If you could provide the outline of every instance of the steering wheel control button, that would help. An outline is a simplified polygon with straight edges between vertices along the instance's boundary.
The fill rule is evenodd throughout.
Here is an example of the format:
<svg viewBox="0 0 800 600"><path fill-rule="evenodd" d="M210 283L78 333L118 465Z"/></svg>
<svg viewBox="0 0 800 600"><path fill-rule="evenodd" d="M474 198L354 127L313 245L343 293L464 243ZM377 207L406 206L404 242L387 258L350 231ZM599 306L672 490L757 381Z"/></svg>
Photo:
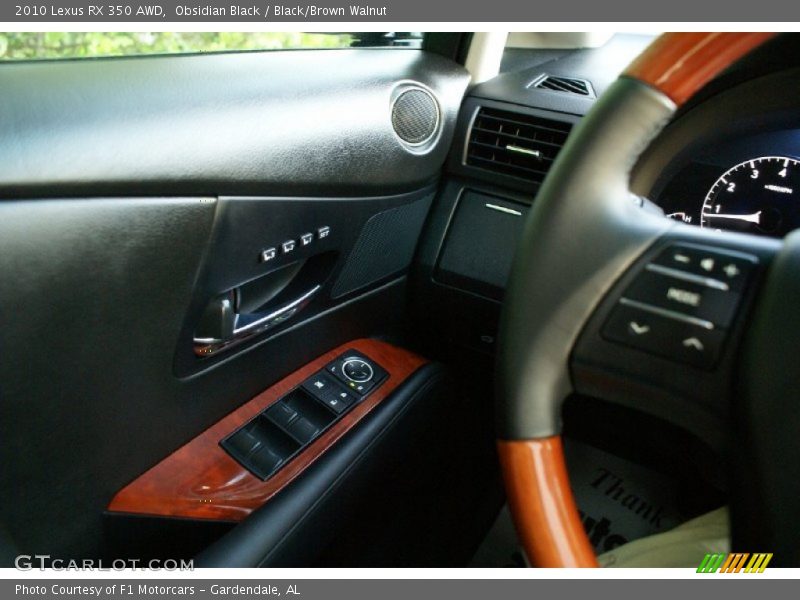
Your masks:
<svg viewBox="0 0 800 600"><path fill-rule="evenodd" d="M682 342L682 347L693 349L699 352L702 352L706 349L703 343L696 335L691 337L685 338Z"/></svg>
<svg viewBox="0 0 800 600"><path fill-rule="evenodd" d="M694 275L709 281L716 282L718 288L721 284L731 291L740 291L744 288L747 278L758 262L756 258L747 254L689 245L673 245L664 250L653 262L649 267L660 266L687 274Z"/></svg>
<svg viewBox="0 0 800 600"><path fill-rule="evenodd" d="M615 308L603 328L602 335L606 339L674 361L691 365L704 369L712 369L717 362L724 338L724 331L685 321L681 321L634 306L620 303Z"/></svg>
<svg viewBox="0 0 800 600"><path fill-rule="evenodd" d="M276 258L277 254L277 250L275 247L271 247L262 251L261 256L261 262L264 263L268 262Z"/></svg>
<svg viewBox="0 0 800 600"><path fill-rule="evenodd" d="M356 383L364 383L369 381L374 377L374 372L370 364L358 357L346 358L342 365L342 372L349 381Z"/></svg>
<svg viewBox="0 0 800 600"><path fill-rule="evenodd" d="M730 291L730 286L725 282L713 278L684 271L678 270L653 263L646 265L645 270L677 279L694 283L715 289L726 291Z"/></svg>
<svg viewBox="0 0 800 600"><path fill-rule="evenodd" d="M296 245L296 241L294 240L288 240L284 242L283 242L281 246L283 254L287 254L291 252L295 249Z"/></svg>
<svg viewBox="0 0 800 600"><path fill-rule="evenodd" d="M306 233L300 236L300 242L301 246L305 247L311 244L315 236L311 233Z"/></svg>
<svg viewBox="0 0 800 600"><path fill-rule="evenodd" d="M648 269L639 274L624 293L625 298L710 322L723 328L730 325L739 302L739 294L695 281Z"/></svg>
<svg viewBox="0 0 800 600"><path fill-rule="evenodd" d="M329 226L322 226L324 227L320 227L317 231L317 238L321 240L327 238L330 234L331 230Z"/></svg>

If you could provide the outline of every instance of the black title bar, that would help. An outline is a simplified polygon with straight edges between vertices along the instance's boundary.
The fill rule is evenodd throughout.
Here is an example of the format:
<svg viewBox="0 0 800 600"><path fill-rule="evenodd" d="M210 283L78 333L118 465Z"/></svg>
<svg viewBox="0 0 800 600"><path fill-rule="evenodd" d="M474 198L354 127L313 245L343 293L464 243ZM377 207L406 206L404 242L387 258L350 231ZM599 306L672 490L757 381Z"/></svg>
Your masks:
<svg viewBox="0 0 800 600"><path fill-rule="evenodd" d="M598 22L729 22L733 23L764 22L800 22L800 3L788 3L784 0L761 0L755 3L738 0L722 3L717 0L672 0L668 2L643 2L639 0L484 0L379 0L361 3L336 0L318 0L312 4L232 0L131 2L126 0L113 0L109 4L98 0L55 0L48 2L13 1L0 3L0 19L7 22L45 23L108 22L309 22Z"/></svg>

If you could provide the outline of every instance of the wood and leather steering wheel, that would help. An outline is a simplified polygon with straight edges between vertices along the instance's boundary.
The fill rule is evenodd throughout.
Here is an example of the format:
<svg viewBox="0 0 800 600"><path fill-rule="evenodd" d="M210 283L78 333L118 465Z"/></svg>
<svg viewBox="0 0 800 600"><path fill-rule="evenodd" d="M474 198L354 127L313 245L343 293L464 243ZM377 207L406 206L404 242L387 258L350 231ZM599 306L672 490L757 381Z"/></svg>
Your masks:
<svg viewBox="0 0 800 600"><path fill-rule="evenodd" d="M783 464L791 464L798 451L791 429L797 427L797 369L785 362L792 359L791 344L800 340L800 325L795 307L800 295L800 236L768 241L741 234L718 233L678 223L643 210L630 191L630 173L637 160L680 108L711 80L775 36L769 33L677 33L660 36L616 81L573 132L538 195L525 226L511 275L501 323L498 388L498 444L509 504L521 544L531 564L540 567L593 567L599 564L582 525L570 486L560 436L562 402L582 385L571 362L580 337L599 334L599 326L591 325L603 304L619 304L619 287L659 253L677 244L690 244L729 256L750 256L757 267L746 291L750 304L740 339L731 328L718 371L706 371L654 357L649 387L659 388L658 366L666 377L704 378L703 382L730 376L726 360L737 363L737 408L751 426L748 444L761 463L782 454ZM775 469L749 472L756 493L733 512L733 542L754 544L740 550L775 552L775 563L798 565L796 531L800 531L798 511L790 510L798 495L798 478ZM596 390L604 385L624 388L629 361L618 360L614 350L604 357L610 381L593 381ZM652 407L667 420L671 413L714 411L706 406L690 406L691 397L684 406ZM757 533L737 538L737 518L744 521L758 517ZM631 402L648 402L633 385L619 392Z"/></svg>

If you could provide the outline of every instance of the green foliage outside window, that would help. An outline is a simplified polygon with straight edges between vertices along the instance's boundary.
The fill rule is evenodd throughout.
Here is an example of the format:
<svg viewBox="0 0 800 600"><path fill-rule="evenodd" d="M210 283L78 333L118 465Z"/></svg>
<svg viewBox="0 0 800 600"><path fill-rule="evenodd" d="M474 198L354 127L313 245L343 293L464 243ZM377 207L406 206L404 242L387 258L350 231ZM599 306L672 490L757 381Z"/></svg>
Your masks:
<svg viewBox="0 0 800 600"><path fill-rule="evenodd" d="M154 54L217 52L236 50L270 50L312 48L336 48L349 47L355 38L352 34L344 33L329 34L296 32L0 32L0 60L23 60Z"/></svg>

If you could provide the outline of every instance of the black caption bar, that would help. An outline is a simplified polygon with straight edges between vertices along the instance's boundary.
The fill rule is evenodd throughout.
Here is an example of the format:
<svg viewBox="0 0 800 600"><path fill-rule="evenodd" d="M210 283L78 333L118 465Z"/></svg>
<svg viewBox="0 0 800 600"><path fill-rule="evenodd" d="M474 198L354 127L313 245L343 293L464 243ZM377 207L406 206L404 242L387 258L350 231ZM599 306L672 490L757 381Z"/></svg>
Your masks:
<svg viewBox="0 0 800 600"><path fill-rule="evenodd" d="M384 19L390 15L386 4L270 4L259 2L228 2L173 2L104 4L100 3L68 2L61 4L20 3L13 5L13 15L6 14L12 7L3 5L0 14L5 20L36 21L63 21L70 22L93 21L222 21L245 22L270 21L348 21Z"/></svg>
<svg viewBox="0 0 800 600"><path fill-rule="evenodd" d="M163 0L148 2L62 0L0 3L0 19L9 22L216 22L525 22L729 22L736 23L759 22L800 22L800 2L788 3L784 0L761 0L755 4L734 0L720 5L719 0L672 0L668 2L643 2L639 0L561 0L554 2L547 0L438 0L377 0L360 3L350 3L339 0L318 0L312 4L233 0L215 0L191 1Z"/></svg>
<svg viewBox="0 0 800 600"><path fill-rule="evenodd" d="M699 575L690 579L648 580L643 579L604 581L585 579L527 580L421 580L417 579L391 580L271 580L266 579L230 581L209 579L197 580L171 580L167 579L143 580L82 580L67 578L62 580L46 579L7 580L0 582L2 598L27 598L31 600L77 600L95 598L106 600L164 600L168 598L191 598L195 600L273 600L280 596L282 600L354 600L380 598L387 600L405 600L419 598L435 600L454 597L464 600L484 600L488 598L527 598L534 594L552 594L597 595L598 588L605 586L616 590L624 597L646 596L651 600L669 600L696 592ZM752 597L752 586L729 579L715 582L716 589L724 591L728 600ZM778 593L791 591L794 580L759 579L759 590L766 588Z"/></svg>

